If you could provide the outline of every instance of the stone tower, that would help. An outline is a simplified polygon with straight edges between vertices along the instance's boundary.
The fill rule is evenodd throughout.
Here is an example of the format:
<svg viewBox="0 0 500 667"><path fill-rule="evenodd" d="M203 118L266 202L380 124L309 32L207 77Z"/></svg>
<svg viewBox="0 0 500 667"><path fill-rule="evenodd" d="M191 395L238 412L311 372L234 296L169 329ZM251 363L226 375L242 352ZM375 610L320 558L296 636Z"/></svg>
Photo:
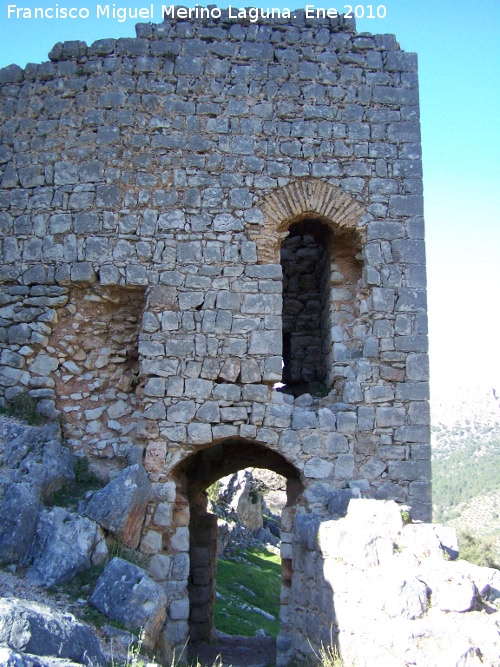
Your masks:
<svg viewBox="0 0 500 667"><path fill-rule="evenodd" d="M22 69L14 64L0 71L0 224L2 243L0 329L1 349L0 389L7 402L23 391L38 400L39 410L51 418L60 414L68 443L105 479L131 463L143 462L154 491L144 519L139 549L151 556L151 573L164 582L170 601L162 641L176 647L190 637L209 637L213 630L216 519L206 511L206 488L220 477L251 465L272 469L288 479L288 505L282 517L282 627L277 646L281 665L289 659L295 620L287 597L293 578L293 514L327 515L330 493L347 485L361 494L410 504L415 518L431 519L426 290L417 68L416 55L402 52L393 35L356 34L354 23L344 18L310 20L299 10L292 19L272 18L253 22L231 19L224 10L219 19L169 19L158 25L137 25L137 38L57 43L49 55L50 61Z"/></svg>

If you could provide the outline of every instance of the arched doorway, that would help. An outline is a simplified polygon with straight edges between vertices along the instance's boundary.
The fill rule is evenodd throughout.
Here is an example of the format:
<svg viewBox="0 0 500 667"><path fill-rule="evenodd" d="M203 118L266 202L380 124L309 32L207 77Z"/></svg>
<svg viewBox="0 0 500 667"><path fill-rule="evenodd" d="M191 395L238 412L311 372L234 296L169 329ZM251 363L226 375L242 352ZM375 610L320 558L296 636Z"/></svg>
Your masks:
<svg viewBox="0 0 500 667"><path fill-rule="evenodd" d="M214 637L214 608L217 554L217 517L208 511L206 489L222 477L249 467L267 468L285 477L287 481L287 502L281 527L291 533L294 509L297 501L303 490L303 485L298 470L280 454L256 442L239 438L231 438L199 451L189 456L177 466L174 472L180 490L188 499L190 511L190 572L188 589L190 602L189 633L191 639L211 641ZM282 587L289 589L291 585L292 571L291 558L282 556ZM281 600L286 601L288 595L284 594Z"/></svg>

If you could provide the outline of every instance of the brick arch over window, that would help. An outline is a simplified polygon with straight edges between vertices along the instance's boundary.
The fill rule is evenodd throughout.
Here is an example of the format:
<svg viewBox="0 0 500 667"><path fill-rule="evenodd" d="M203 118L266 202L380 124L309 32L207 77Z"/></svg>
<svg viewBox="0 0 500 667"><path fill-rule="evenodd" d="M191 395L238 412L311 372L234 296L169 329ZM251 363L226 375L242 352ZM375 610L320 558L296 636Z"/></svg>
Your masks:
<svg viewBox="0 0 500 667"><path fill-rule="evenodd" d="M257 254L259 263L279 263L279 253L281 241L288 233L288 227L293 223L306 218L318 218L337 228L348 228L362 233L360 226L360 219L366 210L361 204L339 188L317 179L295 181L266 195L260 202L260 207L264 217L264 225L253 225L249 233L250 238L257 243Z"/></svg>

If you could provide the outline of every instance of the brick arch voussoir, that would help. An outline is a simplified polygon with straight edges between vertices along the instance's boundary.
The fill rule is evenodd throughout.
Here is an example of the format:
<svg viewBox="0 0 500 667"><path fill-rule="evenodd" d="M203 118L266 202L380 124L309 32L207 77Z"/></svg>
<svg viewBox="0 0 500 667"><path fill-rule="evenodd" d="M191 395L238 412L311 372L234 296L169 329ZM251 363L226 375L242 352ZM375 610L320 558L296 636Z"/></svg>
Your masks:
<svg viewBox="0 0 500 667"><path fill-rule="evenodd" d="M262 197L260 207L264 217L264 224L252 226L249 232L249 237L256 242L258 263L279 263L279 252L282 239L288 235L288 228L294 222L309 217L321 219L334 228L347 228L362 234L363 230L359 222L365 211L364 207L351 196L337 187L318 179L296 180Z"/></svg>

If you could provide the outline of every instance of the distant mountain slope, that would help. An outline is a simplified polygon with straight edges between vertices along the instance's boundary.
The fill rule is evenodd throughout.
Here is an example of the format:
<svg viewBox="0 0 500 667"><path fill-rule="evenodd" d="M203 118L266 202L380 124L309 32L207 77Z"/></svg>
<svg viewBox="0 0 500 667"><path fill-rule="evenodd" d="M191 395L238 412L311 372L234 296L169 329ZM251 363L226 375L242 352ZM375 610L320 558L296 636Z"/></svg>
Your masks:
<svg viewBox="0 0 500 667"><path fill-rule="evenodd" d="M469 532L475 532L483 535L494 534L496 535L500 529L500 489L491 492L473 497L468 501L457 506L455 511L459 513L459 517L449 522L450 524L463 529Z"/></svg>
<svg viewBox="0 0 500 667"><path fill-rule="evenodd" d="M434 394L431 399L432 422L433 476L433 499L434 521L451 522L455 525L483 534L500 533L500 411L499 392L494 389L467 387Z"/></svg>

